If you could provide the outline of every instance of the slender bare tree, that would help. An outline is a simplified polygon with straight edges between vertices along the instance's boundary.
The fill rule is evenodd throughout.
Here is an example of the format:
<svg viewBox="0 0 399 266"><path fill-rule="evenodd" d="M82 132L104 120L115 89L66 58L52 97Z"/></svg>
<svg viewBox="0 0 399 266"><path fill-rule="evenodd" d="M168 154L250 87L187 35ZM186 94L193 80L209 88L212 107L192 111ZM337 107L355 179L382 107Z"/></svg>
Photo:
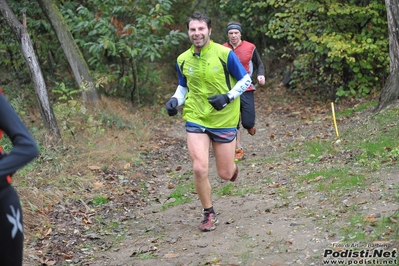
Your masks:
<svg viewBox="0 0 399 266"><path fill-rule="evenodd" d="M387 12L387 16L389 36L389 45L390 67L390 72L386 82L380 94L379 98L379 102L377 106L373 111L377 113L397 102L399 95L399 0L385 0Z"/></svg>
<svg viewBox="0 0 399 266"><path fill-rule="evenodd" d="M50 137L49 142L58 142L61 140L61 136L53 111L49 102L47 90L44 78L38 61L29 35L27 30L25 14L24 13L23 24L19 21L5 0L0 0L0 11L7 24L9 25L15 35L20 47L31 76L35 90L42 118L46 129L49 133Z"/></svg>
<svg viewBox="0 0 399 266"><path fill-rule="evenodd" d="M75 80L82 91L82 99L89 102L94 102L100 100L100 97L94 83L87 64L67 25L61 13L58 8L58 0L38 0L38 3L48 19L62 47L71 68L74 74Z"/></svg>

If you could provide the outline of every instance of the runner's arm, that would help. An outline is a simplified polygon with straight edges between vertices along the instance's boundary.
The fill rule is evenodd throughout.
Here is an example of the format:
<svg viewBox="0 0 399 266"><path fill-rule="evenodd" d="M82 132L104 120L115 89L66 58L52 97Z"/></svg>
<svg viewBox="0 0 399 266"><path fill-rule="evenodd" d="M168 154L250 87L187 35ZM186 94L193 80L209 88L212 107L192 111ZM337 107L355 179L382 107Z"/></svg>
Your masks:
<svg viewBox="0 0 399 266"><path fill-rule="evenodd" d="M21 120L15 111L12 107L2 95L0 95L0 128L10 139L12 143L13 147L9 154L3 158L0 162L0 177L4 177L13 173L28 163L36 157L37 157L39 152L37 147L35 141Z"/></svg>
<svg viewBox="0 0 399 266"><path fill-rule="evenodd" d="M172 96L172 98L176 98L178 101L178 106L179 106L183 105L185 101L185 97L187 92L188 91L186 78L182 75L180 68L179 69L178 64L176 64L176 67L178 75L178 84L177 88L175 92Z"/></svg>
<svg viewBox="0 0 399 266"><path fill-rule="evenodd" d="M257 71L256 75L259 76L264 76L265 74L265 70L264 65L258 52L257 51L256 47L253 52L252 59L252 63L253 61L254 66L256 66L256 71Z"/></svg>
<svg viewBox="0 0 399 266"><path fill-rule="evenodd" d="M237 82L233 88L228 92L229 97L232 97L231 96L235 99L239 97L242 93L246 91L246 89L250 86L252 81L251 78L233 51L229 52L227 67L230 74L232 76L237 80Z"/></svg>

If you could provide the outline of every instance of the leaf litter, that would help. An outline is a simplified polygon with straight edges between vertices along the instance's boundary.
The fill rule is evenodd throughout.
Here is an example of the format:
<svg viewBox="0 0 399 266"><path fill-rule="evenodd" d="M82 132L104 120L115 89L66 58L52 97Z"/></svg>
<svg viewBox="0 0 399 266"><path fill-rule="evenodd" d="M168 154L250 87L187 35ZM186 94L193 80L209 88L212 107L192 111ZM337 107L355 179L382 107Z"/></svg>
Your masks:
<svg viewBox="0 0 399 266"><path fill-rule="evenodd" d="M55 203L52 209L47 212L52 224L41 237L26 243L25 265L164 265L320 265L324 248L330 248L342 239L342 229L348 226L347 217L354 212L360 214L359 225L366 234L374 231L372 224L391 214L390 222L396 224L398 219L391 215L398 210L398 200L391 199L394 191L387 188L388 184L397 183L398 171L390 168L378 172L380 180L369 185L367 189L354 188L339 197L314 189L325 177L320 175L303 182L297 182L300 176L317 170L339 165L348 165L359 152L355 150L345 150L307 162L300 156L291 159L284 150L301 153L305 142L311 140L335 141L335 134L329 112L325 104L306 95L297 95L279 86L259 88L256 94L257 120L257 133L254 137L243 133L243 143L247 157L240 163L240 176L232 188L242 194L234 196L227 194L213 195L214 206L219 218L219 225L215 231L205 233L199 232L197 228L202 218L201 207L195 193L189 193L192 201L162 210L163 203L172 203L176 200L169 195L178 185L192 183L191 165L186 146L184 125L180 117L166 119L153 129L153 136L147 146L141 147L140 164L132 162L119 169L104 169L94 164L88 168L98 176L92 187L87 189L87 195L80 195L79 199L69 196L67 200ZM211 152L210 180L214 192L225 187L229 184L217 177L213 156ZM339 126L344 131L362 120L355 116L340 119ZM93 204L93 195L101 195L107 202L99 205ZM380 243L398 246L398 241L380 239ZM399 234L394 229L385 234ZM292 169L297 173L293 178Z"/></svg>

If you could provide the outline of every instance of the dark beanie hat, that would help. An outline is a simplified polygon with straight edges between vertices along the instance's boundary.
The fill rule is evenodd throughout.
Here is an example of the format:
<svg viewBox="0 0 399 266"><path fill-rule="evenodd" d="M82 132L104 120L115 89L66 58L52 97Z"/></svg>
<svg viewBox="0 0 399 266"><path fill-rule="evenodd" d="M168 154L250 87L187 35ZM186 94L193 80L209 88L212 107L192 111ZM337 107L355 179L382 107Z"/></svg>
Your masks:
<svg viewBox="0 0 399 266"><path fill-rule="evenodd" d="M227 34L230 30L235 29L239 31L241 32L239 33L242 33L242 29L240 25L238 24L230 23L232 24L229 24L226 28L226 30Z"/></svg>

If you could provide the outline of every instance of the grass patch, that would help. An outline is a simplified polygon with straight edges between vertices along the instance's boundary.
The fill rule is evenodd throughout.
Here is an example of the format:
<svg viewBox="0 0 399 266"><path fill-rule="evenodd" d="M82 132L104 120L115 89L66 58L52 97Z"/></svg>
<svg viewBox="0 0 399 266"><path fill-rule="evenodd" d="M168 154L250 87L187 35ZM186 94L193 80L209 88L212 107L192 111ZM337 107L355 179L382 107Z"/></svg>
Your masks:
<svg viewBox="0 0 399 266"><path fill-rule="evenodd" d="M289 148L290 150L289 154L288 152L288 157L292 159L299 158L301 157L301 153L298 151L297 151L293 148Z"/></svg>
<svg viewBox="0 0 399 266"><path fill-rule="evenodd" d="M379 101L369 101L371 102L367 102L363 104L358 105L354 107L354 111L359 112L365 111L365 110L370 108L373 107L377 106L378 102Z"/></svg>
<svg viewBox="0 0 399 266"><path fill-rule="evenodd" d="M270 163L271 164L276 162L280 159L276 157L256 157L250 160L252 164L257 165L268 163ZM237 161L236 164L244 164L248 161L243 160L241 161Z"/></svg>
<svg viewBox="0 0 399 266"><path fill-rule="evenodd" d="M289 145L287 148L288 157L293 159L298 158L306 158L302 160L306 163L314 163L319 161L321 156L325 156L327 154L333 153L334 151L333 146L332 148L331 143L324 141L306 141L308 142L293 144L295 145Z"/></svg>
<svg viewBox="0 0 399 266"><path fill-rule="evenodd" d="M226 185L219 189L215 191L215 194L219 196L223 196L232 195L234 190L234 188L233 184L229 184L227 185Z"/></svg>
<svg viewBox="0 0 399 266"><path fill-rule="evenodd" d="M247 187L243 188L240 186L238 186L238 188L233 184L228 184L219 189L214 188L213 190L216 195L220 197L225 196L241 196L246 195L250 193L255 193L261 189L254 187Z"/></svg>
<svg viewBox="0 0 399 266"><path fill-rule="evenodd" d="M162 205L162 210L175 206L190 202L193 200L192 195L194 194L195 190L194 184L195 183L191 182L188 184L179 184L171 194L170 194L168 202Z"/></svg>
<svg viewBox="0 0 399 266"><path fill-rule="evenodd" d="M94 197L91 202L94 206L103 205L107 203L108 203L108 198L104 196L100 195L98 195Z"/></svg>
<svg viewBox="0 0 399 266"><path fill-rule="evenodd" d="M353 127L353 129L346 131L343 136L346 144L339 148L349 150L357 150L361 151L355 157L356 162L363 166L369 167L367 169L375 170L381 168L382 164L391 163L396 163L399 152L398 123L399 109L391 109L381 114L367 117L367 121Z"/></svg>
<svg viewBox="0 0 399 266"><path fill-rule="evenodd" d="M141 253L143 254L138 254L133 257L136 257L143 260L154 259L158 258L157 257L157 255L150 253Z"/></svg>
<svg viewBox="0 0 399 266"><path fill-rule="evenodd" d="M371 243L374 241L380 241L384 239L390 239L388 238L398 239L399 233L397 230L397 223L399 219L399 211L397 211L389 216L383 216L379 213L371 214L367 215L355 214L349 218L349 222L346 227L341 228L341 232L343 236L343 242L350 242L357 241L367 243Z"/></svg>
<svg viewBox="0 0 399 266"><path fill-rule="evenodd" d="M331 192L338 190L346 190L350 189L354 187L365 187L365 177L360 174L354 174L350 173L350 169L346 167L331 167L329 168L311 172L298 178L299 182L313 183L317 184L315 186L318 191Z"/></svg>
<svg viewBox="0 0 399 266"><path fill-rule="evenodd" d="M352 243L357 241L362 242L364 242L366 238L363 228L364 218L362 215L358 214L354 214L353 216L347 219L348 221L347 225L341 228L341 233L343 237L342 242L348 242Z"/></svg>
<svg viewBox="0 0 399 266"><path fill-rule="evenodd" d="M336 112L336 118L342 117L346 117L351 115L355 112L361 112L372 107L374 107L379 103L376 101L370 101L372 102L368 102L361 104L355 106L355 107Z"/></svg>
<svg viewBox="0 0 399 266"><path fill-rule="evenodd" d="M330 146L330 143L318 141L314 142L309 142L302 146L309 155L307 159L305 159L306 164L307 163L312 162L316 162L320 160L320 156L322 156L331 152L332 150Z"/></svg>

